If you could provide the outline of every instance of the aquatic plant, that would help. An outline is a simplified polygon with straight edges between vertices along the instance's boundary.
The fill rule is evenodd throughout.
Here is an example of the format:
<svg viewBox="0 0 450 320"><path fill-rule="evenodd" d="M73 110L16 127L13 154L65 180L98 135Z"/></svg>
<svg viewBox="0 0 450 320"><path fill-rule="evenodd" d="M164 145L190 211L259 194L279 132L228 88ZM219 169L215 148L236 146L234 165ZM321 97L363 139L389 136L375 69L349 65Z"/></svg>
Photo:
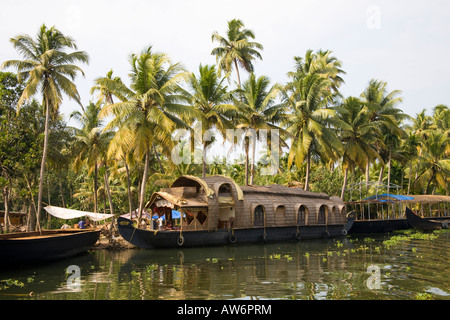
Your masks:
<svg viewBox="0 0 450 320"><path fill-rule="evenodd" d="M383 241L383 245L388 248L392 246L396 245L403 241L420 240L435 240L438 236L438 234L434 233L426 233L415 231L417 232L410 231L408 232L403 232L403 235L396 235L391 237L390 239Z"/></svg>
<svg viewBox="0 0 450 320"><path fill-rule="evenodd" d="M432 299L432 295L429 293L418 293L415 295L415 299L418 300L430 300Z"/></svg>
<svg viewBox="0 0 450 320"><path fill-rule="evenodd" d="M17 279L16 280L12 279L6 279L8 280L3 280L6 284L4 286L0 286L0 290L5 289L6 289L12 286L23 287L24 285L25 284Z"/></svg>
<svg viewBox="0 0 450 320"><path fill-rule="evenodd" d="M146 270L148 274L149 273L153 271L153 270L157 270L158 266L158 265L153 264L151 265L146 266Z"/></svg>

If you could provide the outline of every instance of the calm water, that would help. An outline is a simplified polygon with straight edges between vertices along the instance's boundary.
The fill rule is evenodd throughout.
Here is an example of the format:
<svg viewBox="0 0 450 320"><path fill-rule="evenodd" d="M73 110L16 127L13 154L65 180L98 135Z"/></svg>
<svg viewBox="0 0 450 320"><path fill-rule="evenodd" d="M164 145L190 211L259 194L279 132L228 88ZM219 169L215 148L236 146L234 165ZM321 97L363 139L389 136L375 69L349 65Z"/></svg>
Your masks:
<svg viewBox="0 0 450 320"><path fill-rule="evenodd" d="M316 300L320 299L339 300L364 299L441 299L450 300L450 279L449 275L450 257L450 232L441 232L421 237L413 236L409 233L391 234L387 235L349 236L345 238L261 245L173 250L129 250L116 252L103 250L96 250L78 257L42 266L16 270L0 270L0 299L64 300L69 299L109 300L210 299L297 299ZM70 265L72 272L65 273Z"/></svg>

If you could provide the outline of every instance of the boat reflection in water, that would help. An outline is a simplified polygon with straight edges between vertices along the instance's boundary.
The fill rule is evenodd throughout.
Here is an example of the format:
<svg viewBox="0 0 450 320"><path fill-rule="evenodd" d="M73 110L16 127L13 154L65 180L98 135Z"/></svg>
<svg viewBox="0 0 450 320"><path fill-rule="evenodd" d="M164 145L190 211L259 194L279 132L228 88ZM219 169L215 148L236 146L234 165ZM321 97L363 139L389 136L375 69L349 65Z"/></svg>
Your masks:
<svg viewBox="0 0 450 320"><path fill-rule="evenodd" d="M450 281L447 270L450 261L450 257L441 253L450 250L450 233L442 230L431 241L415 238L387 247L383 243L391 237L384 235L374 235L369 239L355 235L339 239L320 239L249 245L190 248L174 248L158 250L133 249L120 251L94 250L88 254L27 270L1 272L0 286L4 284L3 279L13 279L25 283L23 287L12 286L0 290L0 299L24 298L29 299L139 300L242 299L323 299L331 300L348 299L415 299L416 295L430 292L433 298L450 299ZM66 268L78 265L81 276L79 288L72 288L67 282ZM369 270L378 269L381 277L379 289L368 288ZM33 296L28 295L33 290Z"/></svg>

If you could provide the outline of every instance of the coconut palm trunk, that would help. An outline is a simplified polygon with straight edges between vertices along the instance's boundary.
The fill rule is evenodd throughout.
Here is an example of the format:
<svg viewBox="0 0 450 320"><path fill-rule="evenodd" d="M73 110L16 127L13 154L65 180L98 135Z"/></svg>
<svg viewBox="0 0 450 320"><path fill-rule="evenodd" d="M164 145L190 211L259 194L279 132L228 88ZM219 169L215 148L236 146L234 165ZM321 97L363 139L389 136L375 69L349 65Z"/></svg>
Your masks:
<svg viewBox="0 0 450 320"><path fill-rule="evenodd" d="M236 59L234 60L236 71L238 82L238 87L240 90L241 86L241 83L239 71L237 61Z"/></svg>
<svg viewBox="0 0 450 320"><path fill-rule="evenodd" d="M306 172L305 185L304 190L307 191L309 190L310 171L310 167L311 163L310 158L311 157L310 152L308 152L307 157L307 163Z"/></svg>
<svg viewBox="0 0 450 320"><path fill-rule="evenodd" d="M130 214L132 213L133 209L133 199L131 191L131 183L130 176L129 167L126 161L126 159L124 159L125 163L126 172L127 176L127 189L129 204L129 210Z"/></svg>
<svg viewBox="0 0 450 320"><path fill-rule="evenodd" d="M46 110L45 115L44 140L43 152L40 170L39 188L38 195L38 203L36 217L36 222L40 230L40 220L42 203L43 187L46 161L48 148L49 126L49 120L50 116L49 109L50 109L48 97L45 97L45 106ZM48 81L45 79L44 84Z"/></svg>
<svg viewBox="0 0 450 320"><path fill-rule="evenodd" d="M9 210L10 212L9 203L9 184L3 188L4 205L5 209L4 218L4 222L5 232L8 233L9 231ZM3 233L3 230L0 224L0 233Z"/></svg>
<svg viewBox="0 0 450 320"><path fill-rule="evenodd" d="M341 200L344 201L345 191L347 183L348 175L348 167L346 167L344 171L344 178L341 194Z"/></svg>
<svg viewBox="0 0 450 320"><path fill-rule="evenodd" d="M110 210L110 214L115 214L114 212L114 208L113 204L112 199L109 182L108 168L107 166L106 159L104 165L105 169L104 178L105 188L107 193ZM113 229L114 222L114 218L113 217L112 222L110 227L110 231L114 230Z"/></svg>
<svg viewBox="0 0 450 320"><path fill-rule="evenodd" d="M138 222L137 226L139 226L142 217L142 213L144 208L145 194L146 184L148 177L149 161L150 153L148 149L147 150L145 156L145 160L143 176L141 186L140 194L140 198L138 214L138 218L137 222Z"/></svg>
<svg viewBox="0 0 450 320"><path fill-rule="evenodd" d="M252 149L252 160L250 166L250 184L253 185L254 183L255 164L255 160L256 146L256 137L253 138Z"/></svg>
<svg viewBox="0 0 450 320"><path fill-rule="evenodd" d="M245 185L248 185L249 183L249 144L250 142L248 137L245 137L244 141L245 147L244 145L245 151Z"/></svg>

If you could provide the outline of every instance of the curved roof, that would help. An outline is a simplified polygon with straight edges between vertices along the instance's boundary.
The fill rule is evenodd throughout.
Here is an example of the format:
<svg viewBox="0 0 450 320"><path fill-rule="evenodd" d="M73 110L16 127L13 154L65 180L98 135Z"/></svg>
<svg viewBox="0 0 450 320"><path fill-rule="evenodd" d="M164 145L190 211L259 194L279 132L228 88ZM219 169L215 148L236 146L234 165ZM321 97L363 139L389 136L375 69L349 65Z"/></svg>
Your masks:
<svg viewBox="0 0 450 320"><path fill-rule="evenodd" d="M202 187L206 191L205 192L208 197L214 194L214 192L208 185L205 181L200 178L194 176L188 175L183 175L177 179L172 183L171 187L176 187L187 186L185 185L190 183L188 182L194 182L195 187ZM192 183L189 184L192 185Z"/></svg>
<svg viewBox="0 0 450 320"><path fill-rule="evenodd" d="M172 183L171 187L179 187L188 185L193 186L199 187L203 187L208 197L214 194L214 189L217 184L228 183L234 185L236 189L238 197L238 200L243 200L243 192L240 186L232 179L228 177L219 175L202 178L197 177L189 175L183 175L177 179Z"/></svg>
<svg viewBox="0 0 450 320"><path fill-rule="evenodd" d="M179 207L207 207L208 203L198 200L200 199L194 198L187 198L189 199L180 198L166 192L157 192L153 193L150 199L145 206L146 208L150 207L153 203L155 203L158 198L160 198L164 199L173 204Z"/></svg>

